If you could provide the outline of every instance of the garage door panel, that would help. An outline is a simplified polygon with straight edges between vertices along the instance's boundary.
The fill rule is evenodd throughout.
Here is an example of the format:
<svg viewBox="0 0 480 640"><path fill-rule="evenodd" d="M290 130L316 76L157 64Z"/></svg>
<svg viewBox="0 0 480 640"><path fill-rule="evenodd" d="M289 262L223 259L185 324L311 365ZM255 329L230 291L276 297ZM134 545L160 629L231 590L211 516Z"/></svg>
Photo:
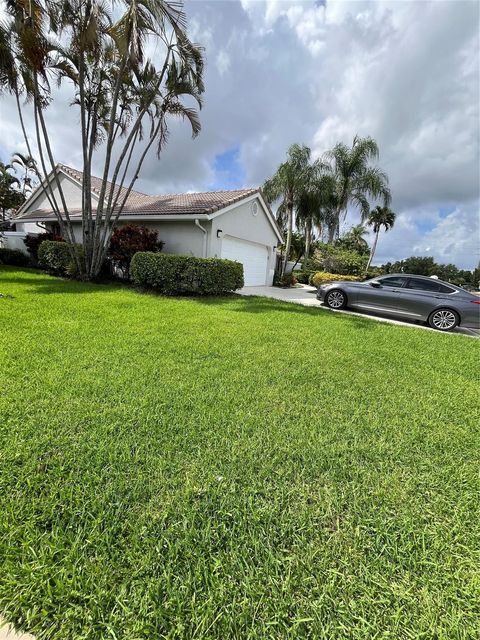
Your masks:
<svg viewBox="0 0 480 640"><path fill-rule="evenodd" d="M226 235L222 240L222 246L221 257L225 259L234 260L242 263L244 268L244 274L245 286L257 286L266 284L266 280L268 260L268 251L266 246L232 237Z"/></svg>

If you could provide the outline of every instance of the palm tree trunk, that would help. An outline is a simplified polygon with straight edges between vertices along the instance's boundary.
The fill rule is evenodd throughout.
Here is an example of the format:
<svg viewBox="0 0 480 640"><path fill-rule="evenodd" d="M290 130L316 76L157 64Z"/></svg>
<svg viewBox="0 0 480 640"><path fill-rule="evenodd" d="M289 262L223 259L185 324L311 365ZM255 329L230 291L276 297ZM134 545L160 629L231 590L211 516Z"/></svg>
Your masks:
<svg viewBox="0 0 480 640"><path fill-rule="evenodd" d="M367 264L365 272L365 274L367 274L369 269L375 253L378 240L379 234L380 229L378 228L376 231L374 241L371 250L369 258Z"/></svg>
<svg viewBox="0 0 480 640"><path fill-rule="evenodd" d="M291 247L292 232L293 220L293 201L289 196L287 203L287 235L285 249L285 253L282 266L281 273L282 278L285 274L286 270Z"/></svg>
<svg viewBox="0 0 480 640"><path fill-rule="evenodd" d="M305 229L305 245L304 258L303 269L305 269L305 266L308 261L310 256L311 236L311 220L307 220L306 222Z"/></svg>

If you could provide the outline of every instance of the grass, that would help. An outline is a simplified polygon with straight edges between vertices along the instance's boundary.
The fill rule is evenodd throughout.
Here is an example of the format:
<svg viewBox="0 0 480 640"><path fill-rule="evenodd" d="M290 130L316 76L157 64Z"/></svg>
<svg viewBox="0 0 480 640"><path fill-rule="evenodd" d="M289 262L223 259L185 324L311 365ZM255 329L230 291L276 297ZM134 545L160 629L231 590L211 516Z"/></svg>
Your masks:
<svg viewBox="0 0 480 640"><path fill-rule="evenodd" d="M480 637L480 445L478 399L478 342L460 335L446 335L333 314L262 298L172 299L138 293L125 287L62 281L34 271L2 267L0 277L0 317L2 332L0 343L0 612L19 627L47 640L234 639L472 639Z"/></svg>

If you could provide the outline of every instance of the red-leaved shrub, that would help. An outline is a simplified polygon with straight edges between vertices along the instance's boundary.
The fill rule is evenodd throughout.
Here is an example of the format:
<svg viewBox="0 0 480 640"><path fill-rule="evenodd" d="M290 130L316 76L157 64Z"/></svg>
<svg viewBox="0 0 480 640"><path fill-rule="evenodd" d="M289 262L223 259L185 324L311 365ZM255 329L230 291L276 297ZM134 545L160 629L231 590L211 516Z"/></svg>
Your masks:
<svg viewBox="0 0 480 640"><path fill-rule="evenodd" d="M158 252L162 249L164 242L158 240L158 235L157 231L141 226L133 224L128 224L116 228L113 233L110 242L108 257L112 262L114 266L121 270L125 278L129 278L130 263L134 254L138 252Z"/></svg>

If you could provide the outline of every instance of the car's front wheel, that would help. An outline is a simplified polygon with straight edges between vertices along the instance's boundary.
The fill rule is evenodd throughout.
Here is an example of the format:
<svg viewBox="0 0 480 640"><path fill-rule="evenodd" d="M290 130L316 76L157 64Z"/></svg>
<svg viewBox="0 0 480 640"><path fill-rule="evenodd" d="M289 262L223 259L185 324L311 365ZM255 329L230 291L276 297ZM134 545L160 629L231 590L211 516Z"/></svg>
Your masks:
<svg viewBox="0 0 480 640"><path fill-rule="evenodd" d="M429 317L428 320L429 325L433 328L442 331L450 331L457 327L459 323L459 318L458 314L454 311L450 309L444 308L440 308L432 312Z"/></svg>
<svg viewBox="0 0 480 640"><path fill-rule="evenodd" d="M345 308L347 304L347 298L346 294L342 291L338 289L333 289L326 294L325 299L325 303L329 308L337 310Z"/></svg>

